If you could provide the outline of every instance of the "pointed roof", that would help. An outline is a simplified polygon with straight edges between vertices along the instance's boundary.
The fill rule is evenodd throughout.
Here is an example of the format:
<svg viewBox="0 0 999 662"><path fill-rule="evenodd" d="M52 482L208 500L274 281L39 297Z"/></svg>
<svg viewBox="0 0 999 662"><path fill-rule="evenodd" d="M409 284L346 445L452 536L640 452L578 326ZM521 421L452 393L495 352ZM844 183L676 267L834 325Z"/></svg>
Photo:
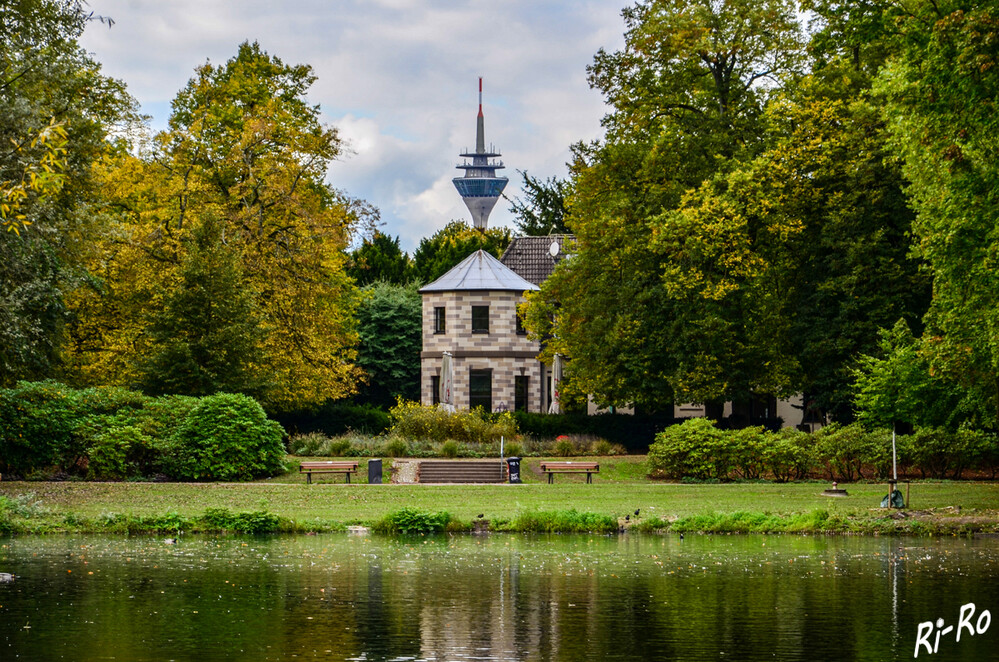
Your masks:
<svg viewBox="0 0 999 662"><path fill-rule="evenodd" d="M477 250L441 277L420 289L421 293L429 292L471 290L499 290L516 291L539 290L537 286L521 277L490 254L482 250Z"/></svg>

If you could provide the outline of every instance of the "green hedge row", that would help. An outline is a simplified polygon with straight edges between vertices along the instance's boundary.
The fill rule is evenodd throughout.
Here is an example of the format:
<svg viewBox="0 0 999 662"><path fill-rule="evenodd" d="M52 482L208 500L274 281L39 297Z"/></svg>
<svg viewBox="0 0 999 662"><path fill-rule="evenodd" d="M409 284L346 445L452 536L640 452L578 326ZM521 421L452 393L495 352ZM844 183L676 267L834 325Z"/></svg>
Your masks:
<svg viewBox="0 0 999 662"><path fill-rule="evenodd" d="M268 419L259 404L248 396L224 393L198 398L179 396L150 397L119 388L74 389L53 381L19 383L12 389L0 389L0 472L27 477L84 476L91 479L110 480L160 476L175 480L236 481L272 475L283 472L284 432L280 425Z"/></svg>
<svg viewBox="0 0 999 662"><path fill-rule="evenodd" d="M691 419L660 432L648 452L650 475L675 479L721 480L770 478L781 482L819 476L847 482L861 479L885 479L890 475L892 464L891 430L868 431L859 425L828 426L812 434L788 428L773 433L757 427L728 431L718 429L709 419ZM994 434L969 430L955 432L933 429L917 429L914 434L896 436L897 465L900 476L959 479L969 471L981 472L994 479L999 468L999 441Z"/></svg>

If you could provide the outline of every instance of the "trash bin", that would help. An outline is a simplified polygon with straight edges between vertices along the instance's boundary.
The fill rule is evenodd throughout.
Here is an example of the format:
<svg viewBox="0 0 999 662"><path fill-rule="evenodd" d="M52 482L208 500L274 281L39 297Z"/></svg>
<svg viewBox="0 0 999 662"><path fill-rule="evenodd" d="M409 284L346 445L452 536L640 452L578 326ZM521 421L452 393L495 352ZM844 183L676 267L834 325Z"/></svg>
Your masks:
<svg viewBox="0 0 999 662"><path fill-rule="evenodd" d="M382 474L383 470L382 465L382 459L371 459L368 463L368 484L382 484Z"/></svg>
<svg viewBox="0 0 999 662"><path fill-rule="evenodd" d="M521 457L507 457L509 482L518 484L522 482L520 476L520 467Z"/></svg>

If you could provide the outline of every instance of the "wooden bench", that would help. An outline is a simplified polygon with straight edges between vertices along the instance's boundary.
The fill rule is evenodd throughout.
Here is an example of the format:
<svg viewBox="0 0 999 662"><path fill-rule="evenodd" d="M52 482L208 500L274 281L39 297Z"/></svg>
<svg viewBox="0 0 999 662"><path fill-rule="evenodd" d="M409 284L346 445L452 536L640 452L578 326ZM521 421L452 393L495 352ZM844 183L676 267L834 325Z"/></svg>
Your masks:
<svg viewBox="0 0 999 662"><path fill-rule="evenodd" d="M346 478L346 483L350 483L350 475L358 471L358 461L306 461L301 463L299 469L301 473L306 473L307 477L307 483L311 485L311 477L313 473L344 473Z"/></svg>
<svg viewBox="0 0 999 662"><path fill-rule="evenodd" d="M581 473L585 472L587 475L587 483L592 483L592 475L599 472L599 464L595 462L576 462L572 461L564 462L553 462L547 461L540 464L542 472L547 474L549 484L553 483L554 474L559 473Z"/></svg>

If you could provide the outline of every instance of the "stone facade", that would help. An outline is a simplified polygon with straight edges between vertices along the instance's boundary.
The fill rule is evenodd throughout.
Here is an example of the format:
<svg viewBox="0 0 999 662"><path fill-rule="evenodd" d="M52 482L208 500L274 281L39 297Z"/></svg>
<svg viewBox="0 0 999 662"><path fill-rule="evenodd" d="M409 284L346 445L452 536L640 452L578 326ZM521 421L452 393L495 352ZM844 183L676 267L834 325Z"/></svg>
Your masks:
<svg viewBox="0 0 999 662"><path fill-rule="evenodd" d="M538 343L517 332L516 306L525 301L522 293L511 291L460 290L423 292L423 351L421 357L421 400L424 405L434 402L433 377L439 377L443 352L448 351L452 356L454 405L459 408L468 408L470 400L470 376L472 370L491 370L491 409L495 411L515 409L515 385L517 377L527 377L527 411L540 412L546 403L541 386L545 372L537 357L540 350ZM488 332L472 332L472 306L488 306ZM436 308L444 308L444 332L435 332Z"/></svg>

